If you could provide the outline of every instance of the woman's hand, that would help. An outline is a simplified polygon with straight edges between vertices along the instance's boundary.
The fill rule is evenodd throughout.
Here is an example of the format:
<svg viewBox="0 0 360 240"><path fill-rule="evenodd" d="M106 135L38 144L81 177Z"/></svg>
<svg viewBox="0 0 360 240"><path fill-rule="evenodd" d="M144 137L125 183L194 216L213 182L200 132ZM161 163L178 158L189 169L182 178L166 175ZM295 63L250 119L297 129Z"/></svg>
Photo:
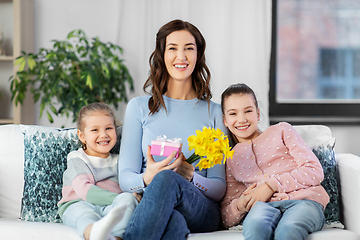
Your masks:
<svg viewBox="0 0 360 240"><path fill-rule="evenodd" d="M169 156L165 159L159 162L155 162L151 154L150 153L151 148L152 147L148 146L147 155L147 164L146 169L143 175L143 179L145 186L148 186L151 182L154 176L159 172L165 170L172 170L179 166L182 163L183 155L181 152L178 157L174 162L170 164L170 163L175 157L177 153L176 151L174 152Z"/></svg>
<svg viewBox="0 0 360 240"><path fill-rule="evenodd" d="M257 201L266 202L271 198L274 193L274 192L270 187L270 186L265 183L262 184L253 188L250 188L255 185L253 185L248 188L243 194L245 196L242 204L248 212Z"/></svg>
<svg viewBox="0 0 360 240"><path fill-rule="evenodd" d="M176 172L185 178L186 180L191 181L193 179L195 168L193 165L186 162L186 158L184 157L183 156L183 160L179 166L174 169L175 173Z"/></svg>

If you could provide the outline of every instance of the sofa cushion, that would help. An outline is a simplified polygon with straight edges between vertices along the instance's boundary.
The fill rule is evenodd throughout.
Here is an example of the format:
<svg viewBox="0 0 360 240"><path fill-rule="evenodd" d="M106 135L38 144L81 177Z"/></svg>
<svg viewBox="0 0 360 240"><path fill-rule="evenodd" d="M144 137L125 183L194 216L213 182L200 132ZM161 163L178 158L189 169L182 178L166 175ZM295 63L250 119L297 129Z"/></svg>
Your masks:
<svg viewBox="0 0 360 240"><path fill-rule="evenodd" d="M340 239L347 240L358 240L359 236L354 232L346 230L338 229L324 229L321 231L316 232L309 234L306 238L306 240L336 240ZM187 239L190 240L217 240L221 239L232 240L244 240L244 235L243 237L242 233L237 230L221 230L223 231L219 231L208 233L190 233Z"/></svg>
<svg viewBox="0 0 360 240"><path fill-rule="evenodd" d="M327 205L324 211L325 218L326 220L326 224L342 228L344 227L340 222L340 206L339 201L338 178L336 168L335 154L334 152L335 138L331 136L331 131L329 127L321 125L304 125L300 126L294 126L295 129L301 136L312 150L319 160L323 168L324 174L324 179L321 184L325 189L330 197L330 201Z"/></svg>
<svg viewBox="0 0 360 240"><path fill-rule="evenodd" d="M61 223L52 223L36 222L22 221L18 219L10 218L0 218L0 233L1 231L0 239L7 240L24 240L22 239L31 240L45 240L49 239L54 240L83 240L84 238L80 237L75 228L69 227Z"/></svg>
<svg viewBox="0 0 360 240"><path fill-rule="evenodd" d="M62 177L67 165L66 164L67 155L70 151L78 149L81 146L78 140L75 128L69 129L59 129L47 127L24 125L20 125L20 129L24 135L24 187L21 210L20 216L22 220L28 221L45 222L62 222L57 212L58 211L57 204L61 198L62 185L63 180Z"/></svg>

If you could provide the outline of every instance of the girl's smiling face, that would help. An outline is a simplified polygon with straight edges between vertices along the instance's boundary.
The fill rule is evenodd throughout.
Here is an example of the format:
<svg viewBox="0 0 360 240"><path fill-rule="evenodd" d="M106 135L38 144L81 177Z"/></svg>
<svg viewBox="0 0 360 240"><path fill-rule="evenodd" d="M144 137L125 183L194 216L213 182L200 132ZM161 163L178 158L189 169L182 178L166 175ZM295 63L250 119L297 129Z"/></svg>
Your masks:
<svg viewBox="0 0 360 240"><path fill-rule="evenodd" d="M184 29L179 31L175 31L170 34L166 37L166 43L165 47L164 58L165 64L171 80L177 80L182 81L191 79L191 76L196 64L197 58L197 52L196 41L192 34Z"/></svg>
<svg viewBox="0 0 360 240"><path fill-rule="evenodd" d="M240 143L256 138L260 133L258 129L257 123L260 118L259 110L255 105L254 98L249 94L233 94L225 99L224 104L224 123L227 128L233 133Z"/></svg>
<svg viewBox="0 0 360 240"><path fill-rule="evenodd" d="M117 136L116 133L116 128L114 124L114 120L112 116L109 116L100 111L99 111L94 114L87 116L83 119L84 123L84 127L83 131L78 130L78 135L81 142L86 143L87 150L86 148L85 152L90 156L94 156L103 158L107 158L111 149L113 148L116 143Z"/></svg>

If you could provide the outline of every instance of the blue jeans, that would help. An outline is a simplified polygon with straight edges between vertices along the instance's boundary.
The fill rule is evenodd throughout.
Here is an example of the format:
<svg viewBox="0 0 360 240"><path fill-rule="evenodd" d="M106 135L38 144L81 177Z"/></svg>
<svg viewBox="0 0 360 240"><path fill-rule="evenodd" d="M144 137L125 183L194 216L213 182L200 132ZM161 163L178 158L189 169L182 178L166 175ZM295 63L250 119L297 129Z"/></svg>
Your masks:
<svg viewBox="0 0 360 240"><path fill-rule="evenodd" d="M308 234L322 229L324 222L323 206L319 203L309 200L282 200L284 201L270 202L256 202L247 215L243 223L243 235L246 240L266 240L274 239L279 240L283 239L290 240L298 240L305 239Z"/></svg>
<svg viewBox="0 0 360 240"><path fill-rule="evenodd" d="M180 239L184 240L190 232L207 232L217 230L220 222L220 212L218 204L214 201L206 197L191 183L175 172L171 170L166 170L158 173L149 185L144 192L143 198L135 210L126 229L124 239L127 240L133 240L145 239L149 240L162 239L169 239L173 240Z"/></svg>
<svg viewBox="0 0 360 240"><path fill-rule="evenodd" d="M62 218L64 225L72 227L77 229L77 233L83 238L84 231L87 226L94 223L99 220L103 217L113 208L125 202L127 203L127 208L123 217L121 221L115 226L111 232L112 236L117 236L122 238L129 220L134 210L138 203L134 195L130 193L121 193L116 197L111 205L101 206L92 204L88 202L84 201L80 201L73 204L68 207L63 214Z"/></svg>

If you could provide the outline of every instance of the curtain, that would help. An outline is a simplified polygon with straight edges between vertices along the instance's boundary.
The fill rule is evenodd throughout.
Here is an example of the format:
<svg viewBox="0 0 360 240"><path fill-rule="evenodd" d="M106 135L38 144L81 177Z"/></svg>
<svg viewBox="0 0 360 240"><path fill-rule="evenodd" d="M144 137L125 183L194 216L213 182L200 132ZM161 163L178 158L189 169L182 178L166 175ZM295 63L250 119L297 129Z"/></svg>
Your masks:
<svg viewBox="0 0 360 240"><path fill-rule="evenodd" d="M271 0L265 0L184 0L180 1L158 0L121 0L118 6L119 10L117 28L116 43L124 49L123 57L133 78L135 90L129 97L144 95L142 87L148 76L149 70L149 57L154 49L156 33L162 25L174 19L182 19L195 25L202 33L207 43L206 54L207 63L212 74L211 85L213 96L212 100L219 103L221 94L230 84L241 82L248 84L256 93L259 103L261 114L260 129L268 127L269 123L268 111L269 75L271 39ZM119 118L122 119L126 105L122 105Z"/></svg>

